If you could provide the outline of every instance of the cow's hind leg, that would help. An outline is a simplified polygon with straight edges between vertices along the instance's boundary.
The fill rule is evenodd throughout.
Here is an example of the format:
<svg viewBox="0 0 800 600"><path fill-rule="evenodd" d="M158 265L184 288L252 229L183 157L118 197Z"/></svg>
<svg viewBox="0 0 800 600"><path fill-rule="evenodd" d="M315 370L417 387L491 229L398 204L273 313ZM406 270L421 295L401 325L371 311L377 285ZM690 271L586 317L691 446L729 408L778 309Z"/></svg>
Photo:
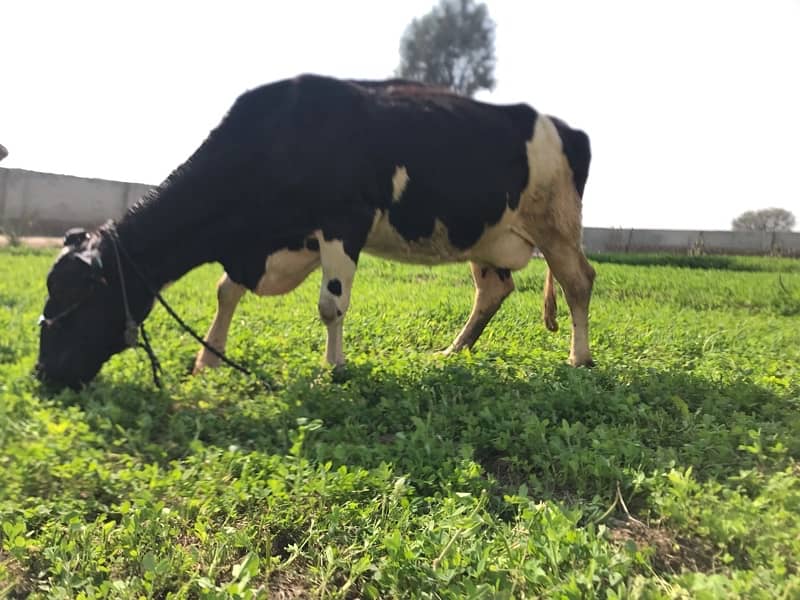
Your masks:
<svg viewBox="0 0 800 600"><path fill-rule="evenodd" d="M556 319L557 315L557 309L556 292L554 284L552 270L548 267L546 272L543 295L543 320L548 330L554 332L558 331L558 324Z"/></svg>
<svg viewBox="0 0 800 600"><path fill-rule="evenodd" d="M580 236L567 237L558 234L541 236L537 241L555 277L561 285L571 312L572 324L571 346L569 361L574 366L594 366L589 346L588 319L588 311L595 274L595 270L588 262L580 247Z"/></svg>
<svg viewBox="0 0 800 600"><path fill-rule="evenodd" d="M238 304L247 289L236 283L225 273L217 284L217 297L218 301L217 310L210 328L205 339L212 346L221 352L224 351L232 318ZM194 364L193 373L196 374L205 368L213 368L219 366L221 359L203 346L198 353Z"/></svg>
<svg viewBox="0 0 800 600"><path fill-rule="evenodd" d="M356 267L357 254L352 256L346 252L343 241L338 239L326 241L321 233L318 237L320 248L320 258L322 266L322 279L318 307L320 318L327 329L326 358L327 362L334 366L344 365L345 359L343 348L343 321L349 306L351 293Z"/></svg>
<svg viewBox="0 0 800 600"><path fill-rule="evenodd" d="M471 265L472 274L475 285L475 294L472 311L466 324L450 346L444 353L448 354L472 347L478 339L486 326L497 311L505 299L514 289L514 284L510 270L478 265L474 261Z"/></svg>

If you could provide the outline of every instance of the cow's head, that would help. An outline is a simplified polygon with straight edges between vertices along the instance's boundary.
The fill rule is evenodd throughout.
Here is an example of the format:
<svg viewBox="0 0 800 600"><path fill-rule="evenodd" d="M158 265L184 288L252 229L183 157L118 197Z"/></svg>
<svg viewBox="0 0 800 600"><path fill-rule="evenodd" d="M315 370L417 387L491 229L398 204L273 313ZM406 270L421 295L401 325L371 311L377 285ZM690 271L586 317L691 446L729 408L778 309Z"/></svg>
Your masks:
<svg viewBox="0 0 800 600"><path fill-rule="evenodd" d="M119 279L114 276L116 267L114 253L106 252L110 260L104 260L100 254L105 239L98 233L90 234L81 229L71 229L66 234L63 248L47 277L48 296L40 322L40 343L36 374L43 382L59 387L68 386L75 389L90 381L109 357L127 347L124 334L125 326L125 315Z"/></svg>

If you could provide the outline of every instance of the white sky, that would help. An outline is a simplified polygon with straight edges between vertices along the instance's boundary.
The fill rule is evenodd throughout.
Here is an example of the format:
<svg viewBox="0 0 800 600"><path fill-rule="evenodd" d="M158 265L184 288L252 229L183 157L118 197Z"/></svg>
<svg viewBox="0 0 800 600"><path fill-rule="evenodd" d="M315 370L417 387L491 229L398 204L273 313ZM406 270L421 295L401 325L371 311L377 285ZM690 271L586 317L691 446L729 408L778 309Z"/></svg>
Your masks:
<svg viewBox="0 0 800 600"><path fill-rule="evenodd" d="M496 21L497 89L479 98L502 103L522 101L586 130L591 135L594 156L584 201L585 226L728 229L731 219L747 209L779 206L800 214L800 0L488 0L489 12ZM0 141L11 153L1 166L156 184L192 153L242 90L306 71L359 79L389 77L398 63L399 38L410 20L429 11L435 0L361 0L258 2L149 1L118 2L0 0Z"/></svg>

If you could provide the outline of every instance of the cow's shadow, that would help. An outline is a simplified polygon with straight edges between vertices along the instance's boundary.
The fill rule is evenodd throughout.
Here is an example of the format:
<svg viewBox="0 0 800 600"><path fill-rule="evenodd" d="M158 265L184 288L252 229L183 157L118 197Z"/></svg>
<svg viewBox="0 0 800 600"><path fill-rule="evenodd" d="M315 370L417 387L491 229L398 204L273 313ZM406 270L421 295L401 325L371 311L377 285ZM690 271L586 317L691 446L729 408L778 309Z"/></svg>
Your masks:
<svg viewBox="0 0 800 600"><path fill-rule="evenodd" d="M734 475L749 458L740 448L748 442L748 429L775 422L777 414L786 413L786 399L747 381L723 384L678 371L606 367L588 370L553 364L524 378L500 357L473 362L459 359L423 364L419 372L398 371L370 361L348 366L343 374L319 367L297 377L283 387L267 391L254 379L241 378L231 386L231 374L220 372L160 391L147 384L100 380L82 393L59 396L62 402L77 404L86 412L90 425L122 451L138 456L142 461L164 463L193 454L199 445L278 455L288 455L300 429L306 430L301 454L312 462L373 468L387 462L423 493L434 493L459 481L466 491L485 492L498 499L524 485L540 497L577 500L612 496L617 482L631 492L635 472L693 467L697 477ZM776 433L790 426L788 422L774 426ZM800 448L788 448L789 455L800 454Z"/></svg>

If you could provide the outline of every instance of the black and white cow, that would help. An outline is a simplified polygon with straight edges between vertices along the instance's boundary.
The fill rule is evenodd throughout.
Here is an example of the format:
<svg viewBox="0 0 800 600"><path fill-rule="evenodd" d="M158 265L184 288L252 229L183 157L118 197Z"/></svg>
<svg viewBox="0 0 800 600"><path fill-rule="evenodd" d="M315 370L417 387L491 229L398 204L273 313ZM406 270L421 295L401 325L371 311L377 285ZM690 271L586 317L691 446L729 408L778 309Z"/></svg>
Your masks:
<svg viewBox="0 0 800 600"><path fill-rule="evenodd" d="M472 346L514 286L511 272L525 267L537 246L565 293L573 321L570 364L592 365L588 341L588 308L595 273L581 250L581 199L591 158L588 136L523 104L495 106L408 81L363 82L306 75L257 88L243 94L192 157L125 215L121 221L92 232L72 232L47 278L49 296L44 309L37 373L45 381L77 387L93 378L107 358L127 347L125 306L137 324L145 319L153 306L152 292L204 262L220 262L226 271L218 286L218 307L207 340L218 349L224 348L234 310L246 289L260 295L283 294L293 289L321 264L323 276L317 309L327 329L327 360L335 366L345 361L342 332L359 255L363 251L389 259L424 264L470 261L476 290L472 313L448 351ZM552 278L547 277L545 321L555 329ZM218 364L216 356L202 349L195 362L195 371Z"/></svg>

